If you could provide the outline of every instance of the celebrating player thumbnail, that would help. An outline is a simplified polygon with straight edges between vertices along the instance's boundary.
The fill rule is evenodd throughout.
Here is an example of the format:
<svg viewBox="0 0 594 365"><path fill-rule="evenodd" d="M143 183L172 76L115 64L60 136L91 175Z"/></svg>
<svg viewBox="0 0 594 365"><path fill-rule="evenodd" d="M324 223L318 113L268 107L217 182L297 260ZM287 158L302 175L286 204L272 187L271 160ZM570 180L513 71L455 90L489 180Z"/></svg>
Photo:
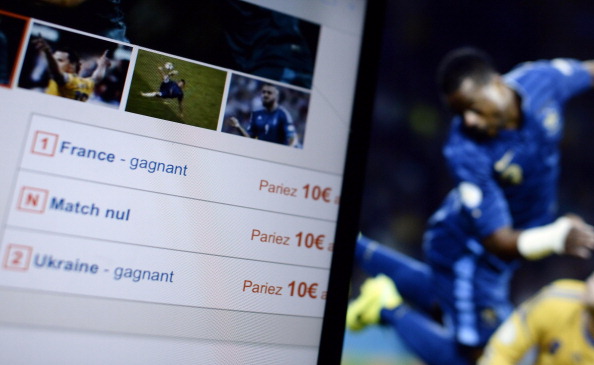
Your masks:
<svg viewBox="0 0 594 365"><path fill-rule="evenodd" d="M430 220L424 243L426 263L419 262L387 248L363 236L358 239L355 259L371 275L386 274L369 280L362 286L360 297L349 305L347 324L351 329L360 329L370 324L383 323L393 326L407 345L428 364L474 364L491 335L513 309L509 296L509 282L521 259L536 260L555 253L589 258L594 245L594 230L577 216L568 215L559 217L557 211L557 182L559 174L559 147L564 125L562 113L564 103L571 97L593 86L594 61L581 62L571 59L559 59L522 64L503 76L498 73L485 53L472 47L452 51L443 59L438 72L439 87L448 107L455 113L448 138L443 150L456 185ZM437 322L430 317L438 307L444 314Z"/></svg>
<svg viewBox="0 0 594 365"><path fill-rule="evenodd" d="M38 51L42 53L47 61L48 68L51 78L45 93L49 94L86 102L93 93L96 83L102 80L110 63L106 51L96 60L97 66L90 77L83 77L79 75L81 68L81 61L79 56L75 50L68 48L57 48L53 53L47 42L42 37L38 37L31 40Z"/></svg>

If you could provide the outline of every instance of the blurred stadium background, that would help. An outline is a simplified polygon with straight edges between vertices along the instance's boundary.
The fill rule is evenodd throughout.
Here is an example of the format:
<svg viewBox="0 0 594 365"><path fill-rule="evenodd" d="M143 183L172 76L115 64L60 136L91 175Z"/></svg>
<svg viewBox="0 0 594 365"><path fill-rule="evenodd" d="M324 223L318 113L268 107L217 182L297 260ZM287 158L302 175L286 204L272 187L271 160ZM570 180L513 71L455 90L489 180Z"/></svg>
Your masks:
<svg viewBox="0 0 594 365"><path fill-rule="evenodd" d="M421 243L425 223L452 186L441 152L450 117L441 102L435 84L435 74L438 63L445 53L456 47L472 45L483 49L491 55L501 72L506 72L520 62L561 57L594 60L594 4L586 0L566 1L559 0L441 1L421 0L417 1L393 0L388 3L372 136L371 149L369 154L362 214L361 230L368 236L417 258L422 258ZM566 129L563 147L559 212L574 212L581 215L590 223L594 223L594 142L594 127L594 92L590 91L568 103L565 114ZM408 353L391 329L375 328L356 333L346 332L343 364L422 364ZM569 258L552 257L539 262L526 263L516 274L512 287L513 301L518 303L547 283L560 277L585 278L594 268L594 260L583 261ZM358 294L357 288L366 275L356 267L353 279L353 296Z"/></svg>

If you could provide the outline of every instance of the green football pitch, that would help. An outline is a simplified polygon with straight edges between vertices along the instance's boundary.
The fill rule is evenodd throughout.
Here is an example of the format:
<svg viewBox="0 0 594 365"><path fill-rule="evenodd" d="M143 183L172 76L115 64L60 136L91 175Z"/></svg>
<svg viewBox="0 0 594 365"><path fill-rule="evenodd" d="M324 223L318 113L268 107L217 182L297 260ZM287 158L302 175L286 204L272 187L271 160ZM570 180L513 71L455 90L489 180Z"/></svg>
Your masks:
<svg viewBox="0 0 594 365"><path fill-rule="evenodd" d="M197 64L146 51L140 50L138 56L134 70L132 81L126 106L126 111L149 116L165 120L182 123L208 129L216 130L225 86L226 72ZM155 97L150 98L141 96L141 92L147 92L158 91L163 78L157 69L167 62L172 62L178 74L172 77L173 81L185 80L183 107L183 115L179 114L178 100Z"/></svg>

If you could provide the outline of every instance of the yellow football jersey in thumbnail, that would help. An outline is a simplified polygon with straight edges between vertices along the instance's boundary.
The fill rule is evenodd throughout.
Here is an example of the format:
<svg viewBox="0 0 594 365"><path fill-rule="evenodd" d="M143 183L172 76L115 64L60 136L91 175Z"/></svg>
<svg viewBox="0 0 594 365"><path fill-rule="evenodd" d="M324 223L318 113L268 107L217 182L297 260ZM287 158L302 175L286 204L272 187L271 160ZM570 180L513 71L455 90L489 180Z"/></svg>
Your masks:
<svg viewBox="0 0 594 365"><path fill-rule="evenodd" d="M84 78L77 75L69 73L70 74L65 74L66 83L61 86L54 80L50 80L46 92L48 94L54 95L81 101L87 101L92 94L94 90L95 83L92 78Z"/></svg>

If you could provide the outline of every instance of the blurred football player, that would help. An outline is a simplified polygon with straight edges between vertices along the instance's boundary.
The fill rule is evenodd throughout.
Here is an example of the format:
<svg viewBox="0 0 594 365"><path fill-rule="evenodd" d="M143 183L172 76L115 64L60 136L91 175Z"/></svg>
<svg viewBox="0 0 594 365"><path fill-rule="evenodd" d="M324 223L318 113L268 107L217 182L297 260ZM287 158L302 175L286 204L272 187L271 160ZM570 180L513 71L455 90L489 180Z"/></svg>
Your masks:
<svg viewBox="0 0 594 365"><path fill-rule="evenodd" d="M261 88L261 100L263 108L258 110L253 111L247 129L243 128L237 118L231 116L230 121L231 126L238 129L243 136L281 144L285 144L292 147L298 147L298 142L297 133L290 113L286 109L279 105L279 89L275 86L271 84L264 84Z"/></svg>
<svg viewBox="0 0 594 365"><path fill-rule="evenodd" d="M159 89L159 91L145 92L141 92L141 95L145 97L156 97L164 99L177 99L179 115L183 118L183 110L184 88L187 83L183 78L177 81L172 79L171 77L177 75L178 71L174 69L173 64L167 62L163 66L159 66L158 69L162 79Z"/></svg>
<svg viewBox="0 0 594 365"><path fill-rule="evenodd" d="M486 348L484 355L479 361L478 365L515 365L528 358L532 360L530 364L538 365L557 364L594 364L594 275L590 275L586 282L575 280L558 280L541 290L538 294L521 305L499 328L491 338Z"/></svg>
<svg viewBox="0 0 594 365"><path fill-rule="evenodd" d="M559 147L564 125L562 114L564 103L571 97L593 86L594 61L581 62L570 59L560 59L522 64L507 74L499 75L486 54L474 48L452 50L441 63L438 72L439 87L446 104L454 113L449 136L443 150L456 185L430 220L424 239L425 263L417 261L389 249L363 236L357 240L356 261L371 275L384 274L388 276L371 279L362 286L360 297L349 306L347 325L352 329L360 329L369 324L385 323L394 327L407 345L428 364L474 364L491 335L513 309L509 296L509 281L521 259L536 260L556 253L588 258L594 246L594 230L577 216L557 216L557 182L559 174ZM437 306L443 313L438 322L430 316Z"/></svg>
<svg viewBox="0 0 594 365"><path fill-rule="evenodd" d="M47 62L50 78L48 86L45 93L81 101L87 101L93 93L96 83L103 79L110 62L107 56L107 49L97 60L95 69L90 77L83 77L79 75L81 68L81 61L79 56L76 51L68 48L59 48L52 52L51 48L43 38L39 37L32 40L33 45L43 54Z"/></svg>

